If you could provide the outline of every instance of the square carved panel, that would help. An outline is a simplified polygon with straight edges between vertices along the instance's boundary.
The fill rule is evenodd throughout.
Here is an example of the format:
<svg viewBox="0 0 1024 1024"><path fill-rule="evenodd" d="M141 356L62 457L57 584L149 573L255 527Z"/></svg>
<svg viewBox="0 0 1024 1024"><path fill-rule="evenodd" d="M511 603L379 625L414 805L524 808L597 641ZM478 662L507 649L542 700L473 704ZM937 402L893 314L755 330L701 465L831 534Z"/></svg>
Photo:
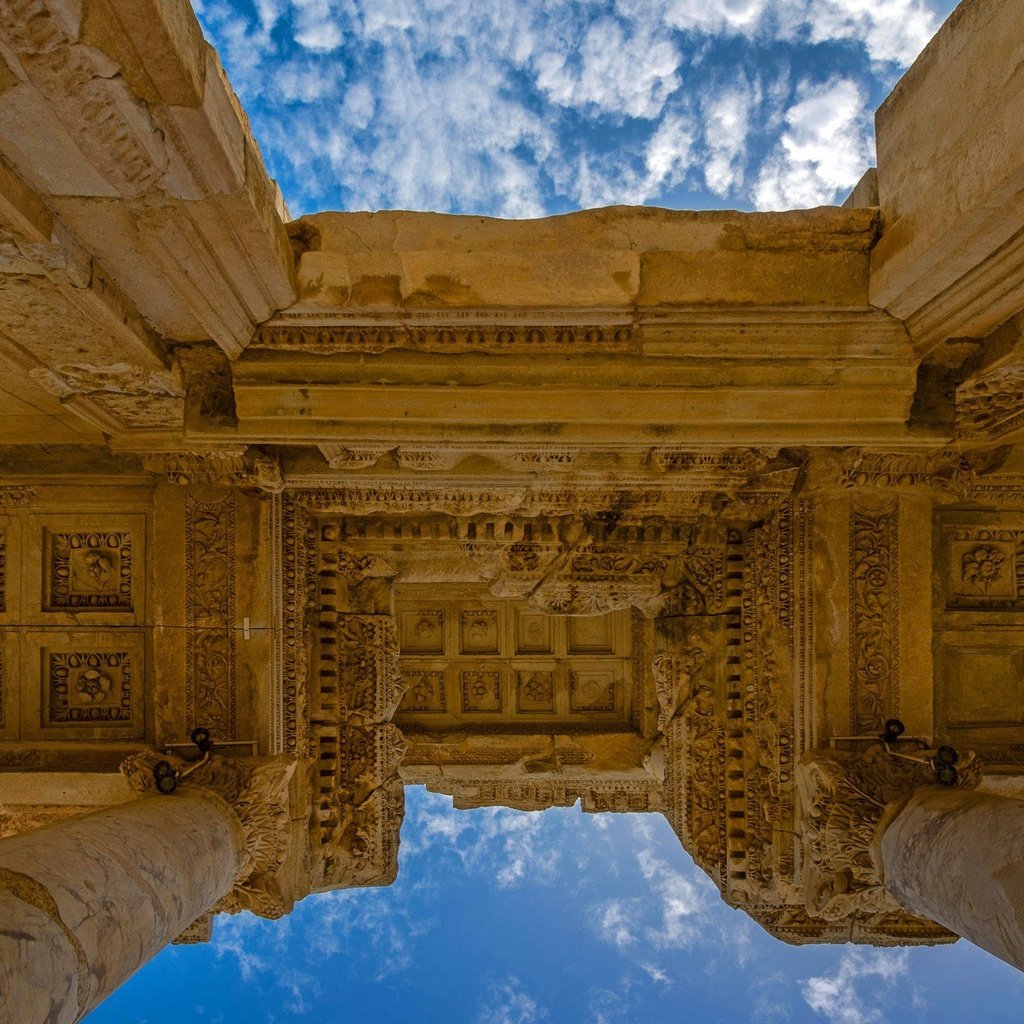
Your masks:
<svg viewBox="0 0 1024 1024"><path fill-rule="evenodd" d="M568 620L568 650L570 654L581 653L612 653L614 649L613 617L609 615L593 616L573 617Z"/></svg>
<svg viewBox="0 0 1024 1024"><path fill-rule="evenodd" d="M123 531L61 532L48 530L46 535L44 572L46 578L45 591L46 595L45 608L50 611L132 611L132 593L133 547L131 534Z"/></svg>
<svg viewBox="0 0 1024 1024"><path fill-rule="evenodd" d="M949 610L970 609L1024 609L1024 530L1000 527L994 522L985 526L964 525L945 528L946 562L945 568L946 604Z"/></svg>
<svg viewBox="0 0 1024 1024"><path fill-rule="evenodd" d="M616 689L616 674L611 668L593 668L570 672L570 711L580 713L611 712L615 711Z"/></svg>
<svg viewBox="0 0 1024 1024"><path fill-rule="evenodd" d="M400 647L403 653L432 654L443 654L445 645L444 627L445 623L444 610L436 608L425 608L412 611L405 611L400 614Z"/></svg>
<svg viewBox="0 0 1024 1024"><path fill-rule="evenodd" d="M463 670L460 675L462 702L462 711L468 713L500 713L503 708L501 685L501 676L499 671Z"/></svg>
<svg viewBox="0 0 1024 1024"><path fill-rule="evenodd" d="M127 650L67 650L46 653L43 711L43 726L83 724L94 726L130 724L134 716L133 702L136 698L133 689L133 676L136 670L131 653Z"/></svg>
<svg viewBox="0 0 1024 1024"><path fill-rule="evenodd" d="M144 735L145 712L146 648L144 635L140 630L118 629L84 629L64 632L33 632L25 635L21 675L24 682L21 698L23 738L45 740L110 740L139 739ZM33 687L27 674L34 662L38 667L38 682Z"/></svg>
<svg viewBox="0 0 1024 1024"><path fill-rule="evenodd" d="M537 669L516 672L516 708L519 713L553 713L555 709L555 674L553 670Z"/></svg>
<svg viewBox="0 0 1024 1024"><path fill-rule="evenodd" d="M460 648L462 654L498 654L500 649L499 619L498 610L494 608L479 608L460 612Z"/></svg>
<svg viewBox="0 0 1024 1024"><path fill-rule="evenodd" d="M445 685L445 673L443 669L409 666L403 663L401 667L401 676L408 687L401 703L400 711L410 713L444 713L447 709Z"/></svg>
<svg viewBox="0 0 1024 1024"><path fill-rule="evenodd" d="M552 637L552 617L543 613L528 612L520 609L516 613L516 648L518 654L553 654Z"/></svg>

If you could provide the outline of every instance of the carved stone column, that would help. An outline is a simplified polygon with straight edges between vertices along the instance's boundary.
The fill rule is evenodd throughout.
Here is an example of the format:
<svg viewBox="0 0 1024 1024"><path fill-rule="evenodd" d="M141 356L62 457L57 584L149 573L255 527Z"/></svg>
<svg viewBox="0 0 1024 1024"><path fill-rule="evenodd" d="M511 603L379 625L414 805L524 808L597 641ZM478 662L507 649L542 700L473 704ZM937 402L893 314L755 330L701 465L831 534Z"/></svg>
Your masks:
<svg viewBox="0 0 1024 1024"><path fill-rule="evenodd" d="M1024 800L980 792L929 788L916 791L886 824L874 844L885 888L908 910L938 922L1001 959L1024 971Z"/></svg>
<svg viewBox="0 0 1024 1024"><path fill-rule="evenodd" d="M4 1024L66 1024L80 1019L229 891L245 860L245 837L239 822L226 803L201 790L166 798L153 796L0 841L0 1021Z"/></svg>
<svg viewBox="0 0 1024 1024"><path fill-rule="evenodd" d="M136 755L122 769L143 798L0 841L0 1024L70 1024L85 1015L169 942L209 911L247 909L274 917L292 906L283 870L288 820L287 787L295 765L280 758L239 762L210 757L171 795L152 796L156 755Z"/></svg>

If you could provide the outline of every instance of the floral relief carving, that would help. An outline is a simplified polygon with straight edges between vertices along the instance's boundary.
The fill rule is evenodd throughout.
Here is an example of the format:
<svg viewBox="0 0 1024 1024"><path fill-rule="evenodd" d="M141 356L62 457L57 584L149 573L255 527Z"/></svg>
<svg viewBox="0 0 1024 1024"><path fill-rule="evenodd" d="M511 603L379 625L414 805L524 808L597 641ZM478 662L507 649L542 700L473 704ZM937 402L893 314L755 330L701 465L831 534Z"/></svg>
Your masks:
<svg viewBox="0 0 1024 1024"><path fill-rule="evenodd" d="M133 665L131 656L126 652L75 651L71 652L51 652L48 656L48 684L47 721L51 723L113 724L130 722L132 718L132 700Z"/></svg>
<svg viewBox="0 0 1024 1024"><path fill-rule="evenodd" d="M981 546L965 553L962 560L962 581L987 593L993 585L1005 577L1008 571L1005 554L997 548L989 546Z"/></svg>
<svg viewBox="0 0 1024 1024"><path fill-rule="evenodd" d="M1024 531L1012 528L1001 528L998 523L987 526L946 526L944 531L948 554L948 603L950 608L1001 608L1016 609L1024 607Z"/></svg>
<svg viewBox="0 0 1024 1024"><path fill-rule="evenodd" d="M122 532L97 532L83 533L51 533L47 535L49 555L47 610L115 611L132 609L132 539L130 534Z"/></svg>
<svg viewBox="0 0 1024 1024"><path fill-rule="evenodd" d="M215 502L201 502L189 496L186 502L185 544L186 594L186 723L188 730L198 725L206 726L217 739L235 739L236 732L235 537L235 498L231 496Z"/></svg>
<svg viewBox="0 0 1024 1024"><path fill-rule="evenodd" d="M852 506L850 515L851 727L856 734L879 732L884 721L899 714L899 598L898 503L894 502L879 511Z"/></svg>

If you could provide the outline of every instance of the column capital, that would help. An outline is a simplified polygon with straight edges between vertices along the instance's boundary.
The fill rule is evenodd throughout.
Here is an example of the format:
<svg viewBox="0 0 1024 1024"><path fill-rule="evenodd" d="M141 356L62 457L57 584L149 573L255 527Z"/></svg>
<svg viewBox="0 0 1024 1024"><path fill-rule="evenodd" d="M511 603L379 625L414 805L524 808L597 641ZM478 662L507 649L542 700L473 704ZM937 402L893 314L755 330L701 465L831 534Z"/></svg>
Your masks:
<svg viewBox="0 0 1024 1024"><path fill-rule="evenodd" d="M230 892L212 908L214 912L234 913L245 910L266 918L277 918L289 913L294 903L294 891L286 869L290 827L289 786L298 762L285 755L255 758L228 758L209 753L201 762L190 763L173 754L144 751L126 758L120 768L135 792L145 795L159 793L154 769L163 761L182 778L176 791L166 795L166 799L174 800L180 791L212 796L229 806L243 834L246 857Z"/></svg>
<svg viewBox="0 0 1024 1024"><path fill-rule="evenodd" d="M914 792L924 787L939 787L933 751L911 750L897 752L880 742L863 751L817 750L808 752L797 767L800 811L797 824L802 830L803 865L801 871L808 915L832 921L904 911L885 887L877 843L886 826ZM980 767L973 754L961 754L946 782L949 788L972 789L981 781Z"/></svg>

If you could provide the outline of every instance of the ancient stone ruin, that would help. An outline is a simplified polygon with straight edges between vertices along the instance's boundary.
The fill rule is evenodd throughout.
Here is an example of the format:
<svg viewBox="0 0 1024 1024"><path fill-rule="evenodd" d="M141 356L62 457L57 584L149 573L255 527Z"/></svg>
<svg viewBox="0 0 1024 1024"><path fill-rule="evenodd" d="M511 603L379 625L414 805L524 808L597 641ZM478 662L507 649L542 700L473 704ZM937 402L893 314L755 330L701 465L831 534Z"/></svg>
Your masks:
<svg viewBox="0 0 1024 1024"><path fill-rule="evenodd" d="M166 943L203 941L219 911L280 916L310 892L393 881L406 784L451 794L457 805L661 813L725 898L785 942L946 943L961 935L1024 968L1024 234L1024 29L1015 3L965 0L877 112L878 162L843 206L781 213L687 212L621 207L524 222L412 213L323 213L291 221L220 65L185 0L0 0L0 836L0 1022L77 1021Z"/></svg>

